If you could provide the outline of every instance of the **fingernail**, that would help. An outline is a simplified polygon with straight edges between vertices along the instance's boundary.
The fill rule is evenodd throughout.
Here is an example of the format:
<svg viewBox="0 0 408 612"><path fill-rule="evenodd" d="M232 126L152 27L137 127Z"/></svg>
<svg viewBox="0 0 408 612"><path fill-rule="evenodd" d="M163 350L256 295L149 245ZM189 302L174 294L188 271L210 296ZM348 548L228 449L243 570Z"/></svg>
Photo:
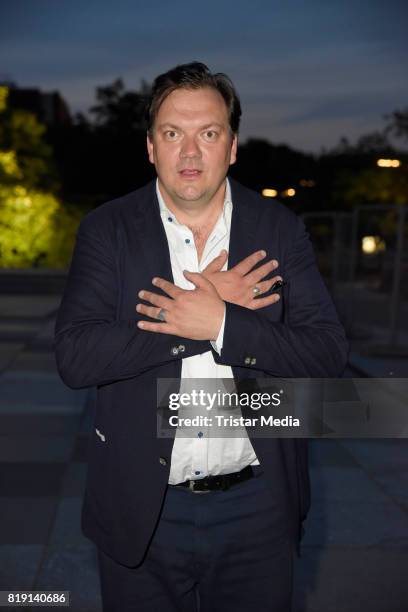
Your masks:
<svg viewBox="0 0 408 612"><path fill-rule="evenodd" d="M157 281L157 279L155 276L152 280L152 284L155 285Z"/></svg>
<svg viewBox="0 0 408 612"><path fill-rule="evenodd" d="M261 254L263 258L264 257L266 256L266 251L265 250L261 250Z"/></svg>
<svg viewBox="0 0 408 612"><path fill-rule="evenodd" d="M140 292L139 290L138 296L141 298L145 297L144 296L144 292L142 289Z"/></svg>
<svg viewBox="0 0 408 612"><path fill-rule="evenodd" d="M142 322L138 322L137 325L139 328L144 329L144 323Z"/></svg>

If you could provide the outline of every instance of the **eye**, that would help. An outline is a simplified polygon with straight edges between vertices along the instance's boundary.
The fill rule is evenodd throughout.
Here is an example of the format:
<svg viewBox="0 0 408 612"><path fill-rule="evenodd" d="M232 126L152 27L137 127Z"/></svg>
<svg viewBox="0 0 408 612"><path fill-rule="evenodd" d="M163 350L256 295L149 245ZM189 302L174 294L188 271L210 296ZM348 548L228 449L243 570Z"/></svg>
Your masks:
<svg viewBox="0 0 408 612"><path fill-rule="evenodd" d="M204 139L208 141L213 141L217 139L218 133L214 130L206 130L203 134Z"/></svg>
<svg viewBox="0 0 408 612"><path fill-rule="evenodd" d="M170 141L172 141L176 140L178 136L178 132L177 132L174 130L167 130L164 134L166 139Z"/></svg>

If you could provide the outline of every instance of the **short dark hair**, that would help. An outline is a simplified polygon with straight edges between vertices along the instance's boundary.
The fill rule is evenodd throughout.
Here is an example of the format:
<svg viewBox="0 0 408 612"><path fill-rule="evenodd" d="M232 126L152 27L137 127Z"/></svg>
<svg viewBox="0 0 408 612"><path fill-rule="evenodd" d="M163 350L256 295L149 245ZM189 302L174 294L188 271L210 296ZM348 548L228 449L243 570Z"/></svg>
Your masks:
<svg viewBox="0 0 408 612"><path fill-rule="evenodd" d="M224 99L227 108L230 128L234 135L238 133L241 114L241 106L239 98L232 82L226 74L222 73L218 73L212 74L209 69L205 64L198 62L191 62L191 63L179 65L156 77L153 83L151 91L146 107L146 121L148 134L150 135L158 112L161 105L168 95L177 89L188 89L192 90L209 87L218 91Z"/></svg>

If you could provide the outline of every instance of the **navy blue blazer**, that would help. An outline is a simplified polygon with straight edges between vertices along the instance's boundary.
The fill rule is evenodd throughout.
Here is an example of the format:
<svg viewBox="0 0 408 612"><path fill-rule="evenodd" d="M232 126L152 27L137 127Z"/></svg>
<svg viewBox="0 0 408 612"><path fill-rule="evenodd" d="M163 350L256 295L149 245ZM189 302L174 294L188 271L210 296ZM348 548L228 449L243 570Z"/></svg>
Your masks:
<svg viewBox="0 0 408 612"><path fill-rule="evenodd" d="M157 437L157 378L180 378L182 358L212 350L216 362L230 366L236 379L256 377L313 378L337 377L343 370L347 360L347 342L333 304L317 269L310 241L300 218L276 201L266 200L230 178L233 204L229 257L229 268L256 250L266 249L267 259L276 258L279 262L279 273L288 284L280 301L256 312L227 302L224 341L221 356L214 352L210 343L140 330L135 323L144 317L135 311L139 289L150 288L153 275L173 281L168 245L159 210L154 181L127 195L104 204L84 216L80 224L65 289L56 320L54 344L58 371L65 384L74 389L97 386L97 405L95 423L90 442L88 473L82 512L82 528L85 535L110 556L127 567L135 566L142 560L158 518L168 480L174 437ZM311 503L306 440L299 438L254 438L252 443L276 497L289 518L294 551L299 553L302 525Z"/></svg>

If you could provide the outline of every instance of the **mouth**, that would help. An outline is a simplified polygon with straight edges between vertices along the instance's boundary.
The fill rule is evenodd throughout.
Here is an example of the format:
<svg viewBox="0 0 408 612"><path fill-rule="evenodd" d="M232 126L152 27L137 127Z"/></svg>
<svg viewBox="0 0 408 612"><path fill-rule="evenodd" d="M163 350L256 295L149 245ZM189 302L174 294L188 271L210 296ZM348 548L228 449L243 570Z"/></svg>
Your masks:
<svg viewBox="0 0 408 612"><path fill-rule="evenodd" d="M179 171L179 173L182 178L189 179L194 179L199 177L202 173L202 171L197 169L186 169Z"/></svg>

